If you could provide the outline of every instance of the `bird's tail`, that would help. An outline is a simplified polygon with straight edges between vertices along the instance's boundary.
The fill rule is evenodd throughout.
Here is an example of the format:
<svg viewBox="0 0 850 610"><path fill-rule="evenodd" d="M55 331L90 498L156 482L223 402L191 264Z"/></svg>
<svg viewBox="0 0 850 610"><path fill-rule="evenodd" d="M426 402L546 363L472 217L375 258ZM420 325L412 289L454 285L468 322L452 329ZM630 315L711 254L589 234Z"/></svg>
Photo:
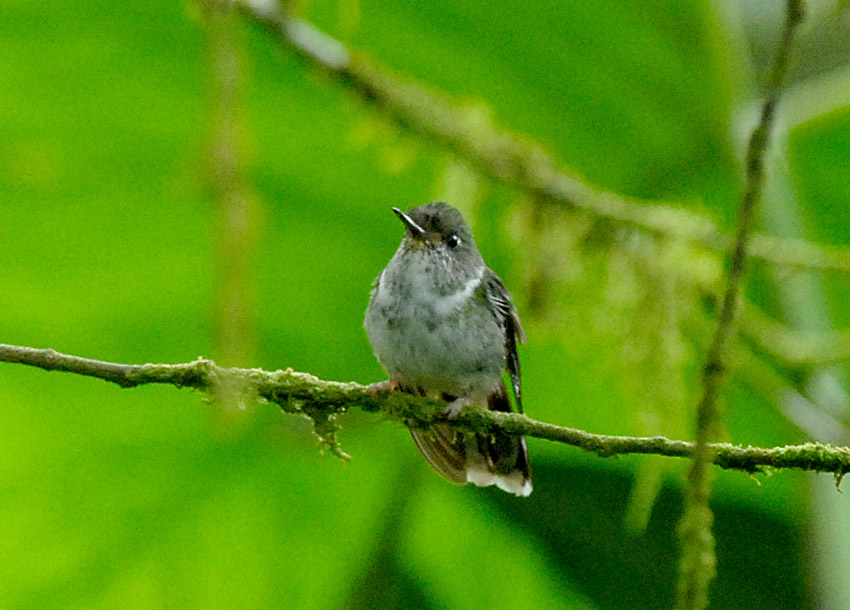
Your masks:
<svg viewBox="0 0 850 610"><path fill-rule="evenodd" d="M438 424L428 429L410 428L411 434L419 450L436 472L451 482L459 484L472 483L478 486L496 485L503 490L521 496L528 496L532 490L531 475L525 438L502 433L484 434L467 433L455 430L447 424ZM503 388L503 393L492 395L488 401L488 409L493 410L511 412L511 405Z"/></svg>

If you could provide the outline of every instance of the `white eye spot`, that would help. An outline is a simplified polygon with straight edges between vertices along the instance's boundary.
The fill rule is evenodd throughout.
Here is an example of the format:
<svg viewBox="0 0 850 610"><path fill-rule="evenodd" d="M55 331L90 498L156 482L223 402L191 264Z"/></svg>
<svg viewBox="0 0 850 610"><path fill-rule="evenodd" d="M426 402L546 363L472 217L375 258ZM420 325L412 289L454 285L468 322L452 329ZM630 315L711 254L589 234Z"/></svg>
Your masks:
<svg viewBox="0 0 850 610"><path fill-rule="evenodd" d="M457 247L460 243L460 240L457 235L453 234L446 239L446 243L448 247L453 249Z"/></svg>

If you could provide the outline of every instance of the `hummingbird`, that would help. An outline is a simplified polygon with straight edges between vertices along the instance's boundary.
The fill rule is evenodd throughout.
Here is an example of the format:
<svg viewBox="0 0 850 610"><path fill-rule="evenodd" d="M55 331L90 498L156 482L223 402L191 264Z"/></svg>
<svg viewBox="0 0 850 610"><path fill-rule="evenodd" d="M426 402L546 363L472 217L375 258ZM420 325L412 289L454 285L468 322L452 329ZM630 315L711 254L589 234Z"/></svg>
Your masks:
<svg viewBox="0 0 850 610"><path fill-rule="evenodd" d="M521 378L517 344L526 342L526 336L508 290L498 276L485 264L462 213L444 202L435 201L403 211L391 208L404 225L405 235L390 262L374 281L364 323L373 351L390 379L372 386L376 392L395 389L449 402L446 413L451 420L465 405L476 405L497 411L513 411L505 381L508 377L518 412L522 412ZM410 426L411 435L422 455L437 473L453 483L496 487L519 496L528 496L533 491L525 438L499 432L482 434L454 430L447 422L425 428Z"/></svg>

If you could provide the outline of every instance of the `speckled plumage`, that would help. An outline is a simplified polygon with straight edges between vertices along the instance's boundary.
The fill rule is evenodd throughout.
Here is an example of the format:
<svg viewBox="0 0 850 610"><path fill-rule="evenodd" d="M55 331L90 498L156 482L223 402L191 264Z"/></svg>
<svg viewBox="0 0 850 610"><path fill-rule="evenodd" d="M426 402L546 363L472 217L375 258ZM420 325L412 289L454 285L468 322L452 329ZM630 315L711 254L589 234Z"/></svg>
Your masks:
<svg viewBox="0 0 850 610"><path fill-rule="evenodd" d="M388 265L376 279L365 318L365 327L376 356L392 380L403 390L507 411L511 410L502 374L508 370L517 402L521 411L520 375L516 344L525 338L517 313L500 278L485 265L461 213L441 201L409 209L407 215L396 211L407 227L404 239ZM502 435L455 434L448 425L437 426L429 430L410 429L422 454L441 475L454 482L497 486L521 496L532 491L524 438Z"/></svg>

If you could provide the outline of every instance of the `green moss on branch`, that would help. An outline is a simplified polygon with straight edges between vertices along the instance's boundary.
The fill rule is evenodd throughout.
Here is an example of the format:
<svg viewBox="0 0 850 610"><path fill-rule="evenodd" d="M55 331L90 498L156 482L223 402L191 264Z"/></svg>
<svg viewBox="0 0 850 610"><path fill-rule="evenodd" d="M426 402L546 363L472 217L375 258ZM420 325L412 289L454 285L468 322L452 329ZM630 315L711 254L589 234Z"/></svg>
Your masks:
<svg viewBox="0 0 850 610"><path fill-rule="evenodd" d="M426 426L444 420L445 403L403 393L370 393L368 387L357 383L322 380L310 374L289 369L273 371L220 367L207 358L181 364L153 364L135 365L111 363L63 354L50 350L0 344L0 361L97 378L128 388L153 384L163 384L203 391L215 399L225 393L230 397L235 389L242 394L242 402L268 401L277 405L288 414L306 416L314 422L316 433L323 447L340 457L346 457L336 438L340 415L353 408L380 414L386 419L408 425ZM511 435L523 435L576 447L603 457L633 454L648 454L682 458L691 457L694 443L662 437L638 437L603 435L533 420L521 414L493 412L467 406L451 424L461 428L483 432L499 430ZM771 448L745 447L721 443L711 445L714 463L721 468L756 473L768 468L777 470L790 469L833 473L838 479L850 470L850 448L815 443Z"/></svg>

